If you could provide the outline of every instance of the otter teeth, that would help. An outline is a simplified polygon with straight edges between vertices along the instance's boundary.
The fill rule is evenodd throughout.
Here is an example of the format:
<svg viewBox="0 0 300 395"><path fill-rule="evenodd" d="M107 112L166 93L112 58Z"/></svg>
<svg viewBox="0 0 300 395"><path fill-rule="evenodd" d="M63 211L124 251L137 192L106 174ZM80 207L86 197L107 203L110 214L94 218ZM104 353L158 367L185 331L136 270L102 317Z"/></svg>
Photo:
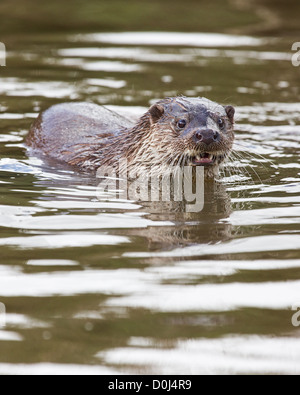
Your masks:
<svg viewBox="0 0 300 395"><path fill-rule="evenodd" d="M202 154L198 154L196 157L196 159L200 161L200 160L204 158L206 159L213 160L213 158L214 158L212 154L204 153Z"/></svg>
<svg viewBox="0 0 300 395"><path fill-rule="evenodd" d="M215 159L215 158L212 154L206 153L201 153L203 154L198 154L194 157L193 162L194 165L203 166L207 165L211 165L214 163Z"/></svg>

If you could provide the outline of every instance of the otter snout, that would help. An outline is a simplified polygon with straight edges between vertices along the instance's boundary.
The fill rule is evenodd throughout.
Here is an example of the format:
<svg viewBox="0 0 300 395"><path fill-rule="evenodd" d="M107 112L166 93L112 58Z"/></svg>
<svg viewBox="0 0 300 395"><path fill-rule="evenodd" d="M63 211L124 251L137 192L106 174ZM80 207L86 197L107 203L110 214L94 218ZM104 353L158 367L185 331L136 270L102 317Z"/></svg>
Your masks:
<svg viewBox="0 0 300 395"><path fill-rule="evenodd" d="M219 142L221 138L220 133L211 129L205 129L207 130L203 130L197 131L194 135L194 140L196 144L201 143L208 145L212 144L213 143Z"/></svg>

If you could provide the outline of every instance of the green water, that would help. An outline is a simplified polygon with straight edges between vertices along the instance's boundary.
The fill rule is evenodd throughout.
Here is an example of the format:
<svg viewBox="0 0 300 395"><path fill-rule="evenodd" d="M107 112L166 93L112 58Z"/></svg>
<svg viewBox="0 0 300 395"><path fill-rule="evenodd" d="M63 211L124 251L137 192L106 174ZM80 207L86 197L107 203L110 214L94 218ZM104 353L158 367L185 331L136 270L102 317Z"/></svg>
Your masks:
<svg viewBox="0 0 300 395"><path fill-rule="evenodd" d="M245 1L133 1L55 1L42 5L36 0L3 0L0 6L0 39L7 47L7 67L0 67L0 254L0 301L6 308L5 326L0 307L0 373L96 373L152 373L156 374L203 373L300 373L300 355L299 328L292 325L293 306L300 306L300 160L299 84L300 68L292 66L292 44L300 40L298 22L300 9L297 1L262 1L250 5ZM130 201L102 201L97 198L97 179L28 155L23 143L31 123L40 111L54 104L69 101L87 101L104 105L123 114L138 117L155 99L179 94L208 97L221 103L235 105L237 112L235 159L225 170L221 182L206 186L205 207L201 213L187 214L159 204L142 204Z"/></svg>

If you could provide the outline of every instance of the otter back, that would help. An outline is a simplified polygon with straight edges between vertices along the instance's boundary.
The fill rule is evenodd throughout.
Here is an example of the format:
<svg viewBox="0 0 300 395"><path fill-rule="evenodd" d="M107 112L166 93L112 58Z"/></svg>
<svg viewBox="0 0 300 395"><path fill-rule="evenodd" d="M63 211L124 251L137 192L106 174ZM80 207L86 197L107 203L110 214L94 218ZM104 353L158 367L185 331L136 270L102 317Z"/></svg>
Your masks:
<svg viewBox="0 0 300 395"><path fill-rule="evenodd" d="M89 103L66 103L53 106L41 114L32 126L26 141L27 145L55 159L74 164L81 158L86 158L100 146L105 144L107 140L116 135L125 128L132 127L133 124L127 119L104 107Z"/></svg>

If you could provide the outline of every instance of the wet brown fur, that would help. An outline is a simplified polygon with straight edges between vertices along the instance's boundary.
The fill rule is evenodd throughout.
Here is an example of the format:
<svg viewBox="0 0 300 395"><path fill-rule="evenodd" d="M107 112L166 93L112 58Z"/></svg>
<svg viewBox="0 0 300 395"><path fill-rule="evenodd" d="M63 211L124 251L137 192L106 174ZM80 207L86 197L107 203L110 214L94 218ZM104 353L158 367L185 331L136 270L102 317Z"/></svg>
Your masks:
<svg viewBox="0 0 300 395"><path fill-rule="evenodd" d="M53 158L84 170L96 171L100 166L108 166L115 167L121 159L127 159L129 167L133 172L154 175L164 174L175 167L191 164L190 158L199 153L208 152L216 153L217 157L215 165L205 168L206 177L215 177L218 173L219 165L224 161L230 152L234 141L233 124L234 111L232 107L224 107L203 98L193 98L177 97L162 100L151 107L135 124L129 120L103 107L86 103L69 103L54 106L42 113L32 126L26 141L27 145L40 152L47 157ZM176 128L176 121L183 117L187 119L197 116L198 109L207 109L212 126L221 117L225 123L225 128L221 133L221 141L207 145L200 143L196 144L193 137L196 130L199 125L186 131L186 135L181 135Z"/></svg>

